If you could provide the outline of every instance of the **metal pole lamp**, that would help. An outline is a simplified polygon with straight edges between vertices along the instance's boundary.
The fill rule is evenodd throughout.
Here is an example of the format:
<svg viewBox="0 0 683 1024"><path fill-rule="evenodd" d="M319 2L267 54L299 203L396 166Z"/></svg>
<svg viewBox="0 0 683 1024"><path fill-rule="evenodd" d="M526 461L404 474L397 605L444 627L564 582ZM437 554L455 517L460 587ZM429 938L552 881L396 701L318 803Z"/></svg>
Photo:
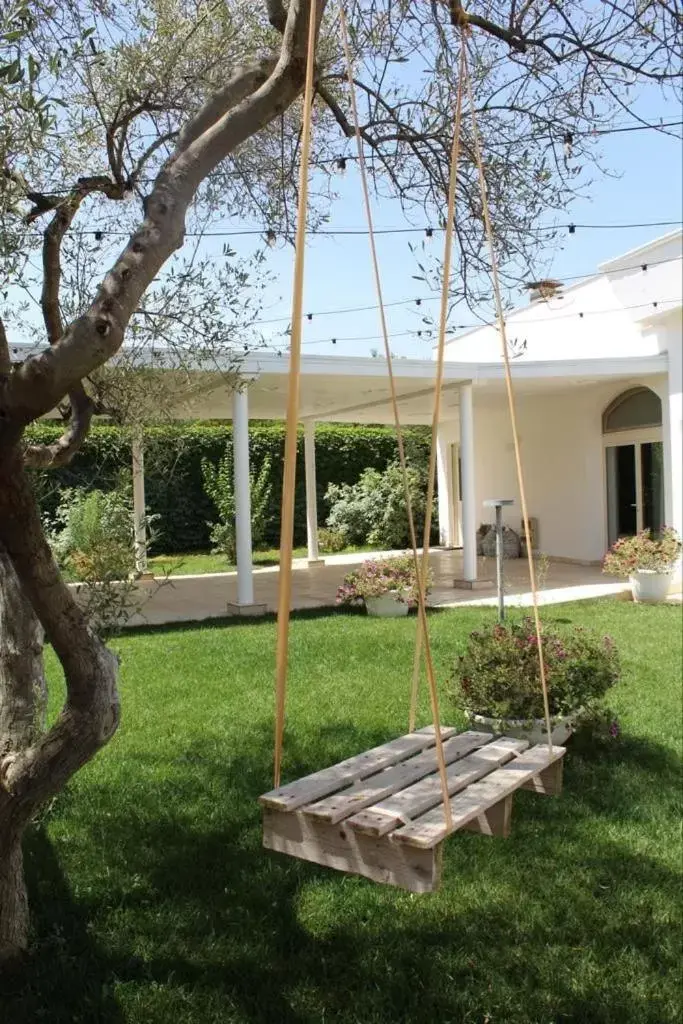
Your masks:
<svg viewBox="0 0 683 1024"><path fill-rule="evenodd" d="M503 622L505 617L503 571L504 546L503 523L503 507L512 506L515 502L511 499L488 499L483 502L485 508L495 508L496 556L496 577L498 600L498 611L499 621Z"/></svg>

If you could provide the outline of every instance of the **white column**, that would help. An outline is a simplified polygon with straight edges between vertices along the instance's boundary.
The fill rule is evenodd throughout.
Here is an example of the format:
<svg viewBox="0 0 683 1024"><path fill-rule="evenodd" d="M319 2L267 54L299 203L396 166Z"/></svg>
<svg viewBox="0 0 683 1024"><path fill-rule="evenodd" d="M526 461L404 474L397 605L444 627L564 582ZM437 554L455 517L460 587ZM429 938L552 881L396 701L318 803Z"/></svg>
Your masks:
<svg viewBox="0 0 683 1024"><path fill-rule="evenodd" d="M142 575L147 574L147 541L145 495L144 470L144 453L143 434L141 429L136 429L132 438L133 513L135 570L137 574Z"/></svg>
<svg viewBox="0 0 683 1024"><path fill-rule="evenodd" d="M668 447L665 487L667 522L683 537L683 346L680 337L671 337L668 349L668 391L667 414L663 418L663 425L668 434L668 446L665 443L665 452ZM681 565L679 561L677 580L681 579Z"/></svg>
<svg viewBox="0 0 683 1024"><path fill-rule="evenodd" d="M237 561L237 593L238 605L250 605L254 603L251 524L250 469L249 460L249 429L248 397L246 387L233 392L233 452L234 474L236 549Z"/></svg>
<svg viewBox="0 0 683 1024"><path fill-rule="evenodd" d="M447 549L455 546L455 496L452 475L451 457L452 447L441 429L437 439L437 478L440 544Z"/></svg>
<svg viewBox="0 0 683 1024"><path fill-rule="evenodd" d="M316 477L315 436L315 423L307 420L304 425L305 482L306 498L308 563L319 563L317 496Z"/></svg>
<svg viewBox="0 0 683 1024"><path fill-rule="evenodd" d="M474 582L477 578L476 498L475 489L473 393L471 382L460 386L459 408L460 416L460 447L462 492L461 496L462 514L463 577L466 582Z"/></svg>

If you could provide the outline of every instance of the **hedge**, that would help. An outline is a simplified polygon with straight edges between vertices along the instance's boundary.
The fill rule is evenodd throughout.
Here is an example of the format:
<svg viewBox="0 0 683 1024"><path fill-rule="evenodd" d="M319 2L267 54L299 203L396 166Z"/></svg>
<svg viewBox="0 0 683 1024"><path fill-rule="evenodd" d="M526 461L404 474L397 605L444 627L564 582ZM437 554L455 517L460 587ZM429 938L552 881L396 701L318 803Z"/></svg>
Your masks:
<svg viewBox="0 0 683 1024"><path fill-rule="evenodd" d="M201 551L210 547L207 523L214 516L214 510L202 487L201 461L204 457L217 462L232 437L231 425L201 422L153 427L145 429L145 467L146 499L149 512L159 517L155 525L158 537L154 548L165 553ZM323 524L328 512L324 498L329 483L355 483L366 466L381 470L398 457L394 430L384 427L330 424L317 424L316 429L316 456L319 523ZM38 485L42 507L47 511L54 511L60 487L79 487L109 489L113 487L121 470L129 470L131 465L130 435L119 427L95 425L90 432L77 456L69 466L41 474ZM284 426L278 423L258 423L250 427L250 453L253 466L259 466L266 455L271 457L273 483L266 535L267 545L278 546L284 443ZM303 435L301 431L298 448L295 530L295 544L305 544L306 527ZM427 466L429 450L429 432L423 427L405 429L407 454L413 464ZM31 427L26 434L38 443L53 441L61 429L55 424L42 422Z"/></svg>

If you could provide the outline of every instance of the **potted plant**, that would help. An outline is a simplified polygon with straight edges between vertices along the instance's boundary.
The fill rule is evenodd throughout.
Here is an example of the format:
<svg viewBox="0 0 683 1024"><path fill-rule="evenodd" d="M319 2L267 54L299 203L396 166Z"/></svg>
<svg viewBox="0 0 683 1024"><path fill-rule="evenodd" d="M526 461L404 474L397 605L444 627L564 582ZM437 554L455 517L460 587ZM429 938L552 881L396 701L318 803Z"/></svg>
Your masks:
<svg viewBox="0 0 683 1024"><path fill-rule="evenodd" d="M545 741L546 733L536 633L532 619L492 625L469 636L465 653L458 658L452 683L452 696L476 729L526 738L533 744ZM546 625L543 632L543 653L548 691L553 743L565 743L579 719L594 710L605 693L619 679L619 660L611 637L598 637L580 627L561 630L553 625Z"/></svg>
<svg viewBox="0 0 683 1024"><path fill-rule="evenodd" d="M663 527L656 535L646 529L633 536L619 539L611 548L603 561L603 571L609 574L628 578L634 601L641 603L655 603L665 600L670 588L676 563L681 553L681 540L676 531L668 527Z"/></svg>
<svg viewBox="0 0 683 1024"><path fill-rule="evenodd" d="M360 568L347 574L337 592L337 604L346 605L365 604L368 615L380 617L398 617L407 615L410 608L417 606L418 592L413 556L401 556L393 558L370 560L363 563ZM427 580L427 593L431 584L431 570Z"/></svg>

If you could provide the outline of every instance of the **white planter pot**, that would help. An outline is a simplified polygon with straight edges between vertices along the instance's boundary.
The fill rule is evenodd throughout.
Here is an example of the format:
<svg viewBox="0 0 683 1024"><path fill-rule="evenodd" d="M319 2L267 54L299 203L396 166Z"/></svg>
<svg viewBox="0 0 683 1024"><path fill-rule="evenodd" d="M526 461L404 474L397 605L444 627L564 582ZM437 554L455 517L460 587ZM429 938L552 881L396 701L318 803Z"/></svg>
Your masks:
<svg viewBox="0 0 683 1024"><path fill-rule="evenodd" d="M468 717L471 724L479 730L526 740L532 745L541 744L547 741L546 725L544 719L524 720L502 720L480 715L469 713ZM557 716L551 719L551 737L554 745L564 745L572 734L574 730L574 722L579 712L565 716Z"/></svg>
<svg viewBox="0 0 683 1024"><path fill-rule="evenodd" d="M673 570L663 572L640 569L629 577L629 581L634 601L638 603L659 603L665 600L669 592L674 575Z"/></svg>
<svg viewBox="0 0 683 1024"><path fill-rule="evenodd" d="M403 617L407 615L409 610L409 605L405 602L399 601L395 593L389 592L378 597L365 598L366 611L368 615L374 617Z"/></svg>

